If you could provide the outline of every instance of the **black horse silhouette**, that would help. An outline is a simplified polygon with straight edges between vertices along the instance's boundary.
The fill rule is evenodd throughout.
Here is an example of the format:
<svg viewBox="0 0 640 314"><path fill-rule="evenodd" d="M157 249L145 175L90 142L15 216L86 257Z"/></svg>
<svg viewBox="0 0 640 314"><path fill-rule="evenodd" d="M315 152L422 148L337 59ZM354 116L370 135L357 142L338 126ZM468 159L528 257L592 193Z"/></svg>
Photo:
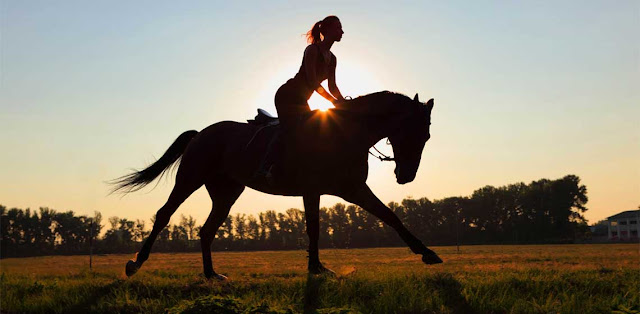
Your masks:
<svg viewBox="0 0 640 314"><path fill-rule="evenodd" d="M296 133L300 148L296 148L297 157L289 160L285 167L293 170L273 185L266 178L254 176L270 143L269 132L258 132L262 127L251 124L226 121L216 123L200 131L187 131L180 135L160 159L148 167L115 180L115 191L133 192L140 189L162 174L181 158L174 187L166 203L158 210L153 228L137 256L126 264L126 276L134 275L148 258L152 246L158 234L168 223L171 216L183 201L204 184L213 202L213 208L200 232L204 271L206 278L226 279L214 271L211 258L211 244L217 231L228 215L231 207L246 187L271 194L303 197L307 230L310 239L308 269L310 273L333 272L323 266L318 255L319 221L319 197L325 194L338 196L361 207L394 228L414 253L422 255L423 262L427 264L442 263L441 259L405 228L399 218L375 196L366 183L368 172L368 150L381 139L388 138L395 156L397 183L402 184L414 181L425 143L431 137L429 132L433 99L425 103L419 102L417 93L413 99L401 94L384 91L363 96L345 102L325 112L312 111Z"/></svg>

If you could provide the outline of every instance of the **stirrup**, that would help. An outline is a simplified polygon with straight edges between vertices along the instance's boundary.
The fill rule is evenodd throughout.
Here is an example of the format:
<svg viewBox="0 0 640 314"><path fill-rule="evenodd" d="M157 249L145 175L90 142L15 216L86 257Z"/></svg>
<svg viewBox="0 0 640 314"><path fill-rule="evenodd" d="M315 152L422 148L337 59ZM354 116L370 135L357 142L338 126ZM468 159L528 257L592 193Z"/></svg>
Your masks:
<svg viewBox="0 0 640 314"><path fill-rule="evenodd" d="M275 181L274 177L273 172L274 165L271 165L264 176L266 181L267 181L268 185L273 186L275 185Z"/></svg>
<svg viewBox="0 0 640 314"><path fill-rule="evenodd" d="M273 171L274 165L270 165L267 170L263 169L260 169L255 172L251 180L253 181L262 178L264 178L268 184L268 185L273 186L275 182L274 181Z"/></svg>

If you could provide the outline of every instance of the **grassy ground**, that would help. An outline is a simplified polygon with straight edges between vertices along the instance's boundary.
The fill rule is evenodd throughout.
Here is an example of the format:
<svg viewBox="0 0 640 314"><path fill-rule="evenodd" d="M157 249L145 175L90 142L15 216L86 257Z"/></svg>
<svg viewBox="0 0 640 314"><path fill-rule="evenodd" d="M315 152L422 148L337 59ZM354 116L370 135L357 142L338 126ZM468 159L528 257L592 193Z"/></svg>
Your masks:
<svg viewBox="0 0 640 314"><path fill-rule="evenodd" d="M57 256L0 260L1 283L0 312L115 312L158 313L168 312L205 313L296 313L301 312L334 313L489 313L633 313L640 310L640 257L638 244L604 245L466 246L457 253L455 247L434 247L446 263L428 267L405 248L321 250L321 260L338 273L338 277L308 276L306 270L306 251L213 253L215 270L229 276L230 282L209 282L201 276L201 257L199 253L177 254L152 254L150 259L136 275L129 279L124 276L124 263L134 256L112 255L94 257L93 271L88 270L88 256Z"/></svg>

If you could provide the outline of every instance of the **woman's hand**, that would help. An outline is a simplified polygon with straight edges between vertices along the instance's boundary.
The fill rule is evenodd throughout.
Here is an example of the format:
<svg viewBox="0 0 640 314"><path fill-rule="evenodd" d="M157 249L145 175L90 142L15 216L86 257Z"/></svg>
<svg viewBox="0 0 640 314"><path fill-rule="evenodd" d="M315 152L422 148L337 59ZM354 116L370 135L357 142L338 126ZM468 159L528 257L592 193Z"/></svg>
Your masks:
<svg viewBox="0 0 640 314"><path fill-rule="evenodd" d="M333 105L337 107L346 103L347 99L343 98L338 98L333 101L332 100Z"/></svg>

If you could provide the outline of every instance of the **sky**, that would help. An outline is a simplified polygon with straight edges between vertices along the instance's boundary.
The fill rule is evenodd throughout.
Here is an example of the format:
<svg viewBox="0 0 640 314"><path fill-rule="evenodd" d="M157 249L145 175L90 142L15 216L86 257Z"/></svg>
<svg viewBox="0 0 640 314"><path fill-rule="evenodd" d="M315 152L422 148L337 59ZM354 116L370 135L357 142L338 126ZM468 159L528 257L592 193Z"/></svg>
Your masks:
<svg viewBox="0 0 640 314"><path fill-rule="evenodd" d="M470 195L478 188L577 174L588 189L587 219L592 223L640 204L640 1L611 1L324 1L311 3L295 1L41 1L1 0L0 4L0 204L8 207L31 208L47 207L89 216L99 210L105 218L113 216L147 220L166 202L174 177L161 180L157 187L124 196L110 195L107 181L144 167L159 158L180 133L225 120L241 121L252 118L259 107L275 114L273 97L278 87L297 73L306 43L303 33L327 15L338 15L346 34L332 49L338 60L335 80L344 95L355 96L386 90L435 99L430 135L415 182L398 186L393 173L393 163L382 163L371 157L368 183L383 202L400 201L405 197L437 199ZM302 208L302 198L267 195L247 189L232 209L231 214ZM201 225L212 208L207 193L202 187L179 208L172 221L177 223L180 215L192 215ZM320 205L329 207L342 199L323 195ZM315 108L328 106L317 94L309 102ZM376 146L384 152L392 153L383 141Z"/></svg>

